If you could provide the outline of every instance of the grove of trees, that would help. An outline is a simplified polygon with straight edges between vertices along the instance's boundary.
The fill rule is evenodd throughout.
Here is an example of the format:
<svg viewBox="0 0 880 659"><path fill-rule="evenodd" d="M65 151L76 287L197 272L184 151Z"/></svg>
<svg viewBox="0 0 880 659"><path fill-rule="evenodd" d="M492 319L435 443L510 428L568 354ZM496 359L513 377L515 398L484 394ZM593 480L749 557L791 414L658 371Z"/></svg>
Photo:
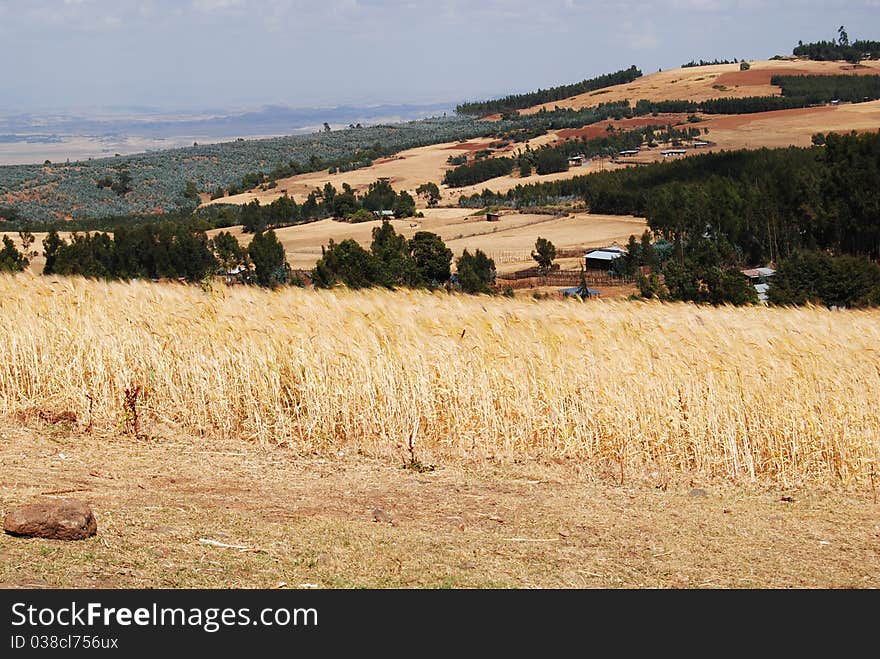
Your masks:
<svg viewBox="0 0 880 659"><path fill-rule="evenodd" d="M692 60L687 63L681 65L681 68L690 68L694 67L703 66L727 64L738 63L739 61L736 57L732 60L721 60L716 58L711 61L701 59L697 61Z"/></svg>
<svg viewBox="0 0 880 659"><path fill-rule="evenodd" d="M612 86L631 82L642 75L641 71L633 65L626 69L584 80L578 83L558 86L523 94L514 94L498 99L463 103L457 106L456 112L462 115L483 116L498 113L506 113L540 104L556 101L587 92Z"/></svg>
<svg viewBox="0 0 880 659"><path fill-rule="evenodd" d="M4 235L2 241L3 247L0 251L0 272L20 272L29 266L29 260L15 245L13 240L8 236Z"/></svg>
<svg viewBox="0 0 880 659"><path fill-rule="evenodd" d="M781 264L796 253L806 251L849 256L876 262L880 257L880 173L880 133L839 135L831 132L825 138L823 147L726 151L623 170L600 172L565 180L517 186L502 195L487 191L464 202L525 207L582 199L593 213L645 215L654 235L672 245L671 255L661 267L672 299L746 301L750 290L741 287L740 269L772 263Z"/></svg>
<svg viewBox="0 0 880 659"><path fill-rule="evenodd" d="M322 255L312 272L313 285L320 288L330 288L338 284L354 289L374 287L397 288L435 288L450 285L452 280L451 267L453 253L436 233L421 231L408 240L396 232L390 222L386 221L373 229L370 250L363 248L356 240L348 239L337 243L331 239L326 247L322 247ZM452 288L467 293L489 293L495 281L495 263L479 250L473 255L465 251L456 263L457 271Z"/></svg>
<svg viewBox="0 0 880 659"><path fill-rule="evenodd" d="M513 170L515 161L507 157L499 157L476 160L470 164L464 164L446 171L442 182L450 187L461 187L476 184L494 178L510 174Z"/></svg>
<svg viewBox="0 0 880 659"><path fill-rule="evenodd" d="M808 58L812 60L827 61L845 60L855 64L864 59L880 59L880 41L856 40L851 42L844 26L840 26L837 31L839 38L828 41L821 41L804 44L801 40L792 51L794 55Z"/></svg>
<svg viewBox="0 0 880 659"><path fill-rule="evenodd" d="M796 76L773 76L770 83L781 87L783 96L801 99L807 105L811 105L836 100L848 102L859 102L880 99L880 75L800 75Z"/></svg>
<svg viewBox="0 0 880 659"><path fill-rule="evenodd" d="M105 232L83 233L74 232L68 240L61 238L53 228L43 240L43 251L46 259L42 274L77 275L92 278L108 279L169 278L199 281L219 270L226 272L240 267L243 281L271 287L291 282L290 270L282 245L272 230L256 234L246 250L230 232L221 232L213 239L209 239L202 225L192 222L160 222L129 227L118 226L111 235ZM0 250L0 268L3 263L4 252Z"/></svg>

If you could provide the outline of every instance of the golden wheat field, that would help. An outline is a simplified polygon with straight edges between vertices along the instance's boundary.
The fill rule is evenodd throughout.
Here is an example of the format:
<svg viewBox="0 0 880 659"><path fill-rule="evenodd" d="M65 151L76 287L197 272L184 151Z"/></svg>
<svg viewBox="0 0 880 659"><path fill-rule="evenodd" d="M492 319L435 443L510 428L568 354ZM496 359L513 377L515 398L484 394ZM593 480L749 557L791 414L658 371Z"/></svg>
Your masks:
<svg viewBox="0 0 880 659"><path fill-rule="evenodd" d="M66 419L82 431L137 434L141 441L161 441L163 433L175 432L287 445L305 453L355 449L366 454L432 460L439 456L574 459L590 473L624 479L647 473L689 472L741 481L767 479L781 484L830 483L849 487L872 486L880 454L880 312L817 309L713 308L661 303L549 301L457 296L448 293L287 289L277 292L237 288L102 282L26 275L0 277L0 416L25 421L30 418Z"/></svg>

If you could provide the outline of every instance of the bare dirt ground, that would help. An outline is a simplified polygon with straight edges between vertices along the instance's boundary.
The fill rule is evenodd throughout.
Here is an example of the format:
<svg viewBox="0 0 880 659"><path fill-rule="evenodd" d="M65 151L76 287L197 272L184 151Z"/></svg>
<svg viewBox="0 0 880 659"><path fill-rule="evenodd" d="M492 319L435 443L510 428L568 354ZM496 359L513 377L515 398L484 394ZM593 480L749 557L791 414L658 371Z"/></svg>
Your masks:
<svg viewBox="0 0 880 659"><path fill-rule="evenodd" d="M870 493L782 489L772 486L696 481L684 474L674 478L654 474L633 482L587 481L574 461L542 464L525 458L514 464L455 461L432 455L435 470L419 473L395 463L344 453L322 458L239 441L187 438L135 441L126 437L74 436L61 426L36 428L0 425L0 500L4 512L18 505L47 498L76 497L91 504L98 520L98 536L74 543L0 535L0 586L8 588L275 588L495 588L877 588L880 584L880 506ZM245 548L214 547L199 540L212 540Z"/></svg>
<svg viewBox="0 0 880 659"><path fill-rule="evenodd" d="M631 216L615 216L578 213L559 218L549 215L506 213L499 222L488 222L484 213L473 209L451 208L423 209L425 217L391 221L396 231L410 239L418 230L438 233L456 257L466 250L481 249L494 259L499 272L507 272L534 265L530 253L539 235L552 241L558 250L606 246L616 244L624 245L631 234L639 236L645 230L645 219ZM327 220L275 230L284 247L289 263L296 269L312 268L321 255L321 245L326 246L331 238L337 242L352 238L368 249L372 239L372 230L381 224L380 220L354 224ZM229 230L244 244L248 244L252 236L241 233L240 226ZM208 232L211 237L223 230L212 230Z"/></svg>
<svg viewBox="0 0 880 659"><path fill-rule="evenodd" d="M558 137L562 139L580 138L585 139L593 139L606 136L610 127L622 131L630 131L636 128L654 125L664 126L668 125L679 126L687 122L687 114L680 114L663 113L656 116L635 117L627 119L605 121L577 129L564 129L557 131Z"/></svg>

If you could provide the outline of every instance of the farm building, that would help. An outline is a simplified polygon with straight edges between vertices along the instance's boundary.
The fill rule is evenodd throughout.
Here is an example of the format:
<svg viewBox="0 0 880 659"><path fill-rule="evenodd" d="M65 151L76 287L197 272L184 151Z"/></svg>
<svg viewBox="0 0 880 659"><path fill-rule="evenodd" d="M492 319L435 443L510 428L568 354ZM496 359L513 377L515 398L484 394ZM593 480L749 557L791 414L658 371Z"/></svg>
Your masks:
<svg viewBox="0 0 880 659"><path fill-rule="evenodd" d="M710 145L709 142L701 141L694 141L692 145L696 148L705 147Z"/></svg>
<svg viewBox="0 0 880 659"><path fill-rule="evenodd" d="M584 155L578 154L568 158L568 165L571 167L577 167L582 165L584 161Z"/></svg>
<svg viewBox="0 0 880 659"><path fill-rule="evenodd" d="M500 217L501 217L500 213L496 212L487 212L486 215L486 220L490 222L495 222L500 221Z"/></svg>
<svg viewBox="0 0 880 659"><path fill-rule="evenodd" d="M601 270L606 271L610 269L611 265L616 259L620 258L625 254L625 250L617 247L611 247L609 248L598 249L587 253L584 256L585 268L592 270Z"/></svg>
<svg viewBox="0 0 880 659"><path fill-rule="evenodd" d="M575 296L579 297L598 298L601 294L599 290L587 287L585 291L580 287L570 287L566 288L560 289L560 293L565 297Z"/></svg>
<svg viewBox="0 0 880 659"><path fill-rule="evenodd" d="M772 276L776 273L775 269L764 267L742 270L742 273L751 280L755 280L764 279Z"/></svg>
<svg viewBox="0 0 880 659"><path fill-rule="evenodd" d="M769 284L767 280L775 274L775 269L763 267L741 270L742 274L749 278L757 293L759 301L766 304L768 297Z"/></svg>
<svg viewBox="0 0 880 659"><path fill-rule="evenodd" d="M379 218L394 218L394 210L379 210L373 211L374 215Z"/></svg>
<svg viewBox="0 0 880 659"><path fill-rule="evenodd" d="M229 285L244 283L249 279L249 271L244 267L240 265L228 270L222 268L216 272L217 279Z"/></svg>
<svg viewBox="0 0 880 659"><path fill-rule="evenodd" d="M671 156L682 155L686 154L686 149L667 149L661 151L661 155L665 158Z"/></svg>
<svg viewBox="0 0 880 659"><path fill-rule="evenodd" d="M630 150L625 150L619 151L618 155L624 157L636 155L640 154L638 149L628 149Z"/></svg>

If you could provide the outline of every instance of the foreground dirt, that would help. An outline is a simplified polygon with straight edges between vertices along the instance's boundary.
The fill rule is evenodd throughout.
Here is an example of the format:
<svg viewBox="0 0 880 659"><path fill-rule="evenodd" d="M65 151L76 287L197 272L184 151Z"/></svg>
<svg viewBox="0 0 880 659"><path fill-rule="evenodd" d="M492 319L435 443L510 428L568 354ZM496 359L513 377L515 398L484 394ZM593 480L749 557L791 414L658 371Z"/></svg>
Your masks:
<svg viewBox="0 0 880 659"><path fill-rule="evenodd" d="M287 449L250 445L237 440L209 441L198 439L135 441L127 437L74 436L57 426L38 429L0 426L0 512L37 500L75 496L89 502L98 518L98 536L74 543L0 536L0 587L148 588L351 588L877 588L880 584L880 508L872 492L809 491L703 482L686 477L665 480L658 474L636 483L590 480L578 464L525 462L507 465L438 460L434 471L418 472L395 463L340 452L336 457L303 457ZM200 541L209 540L245 548L222 547Z"/></svg>

